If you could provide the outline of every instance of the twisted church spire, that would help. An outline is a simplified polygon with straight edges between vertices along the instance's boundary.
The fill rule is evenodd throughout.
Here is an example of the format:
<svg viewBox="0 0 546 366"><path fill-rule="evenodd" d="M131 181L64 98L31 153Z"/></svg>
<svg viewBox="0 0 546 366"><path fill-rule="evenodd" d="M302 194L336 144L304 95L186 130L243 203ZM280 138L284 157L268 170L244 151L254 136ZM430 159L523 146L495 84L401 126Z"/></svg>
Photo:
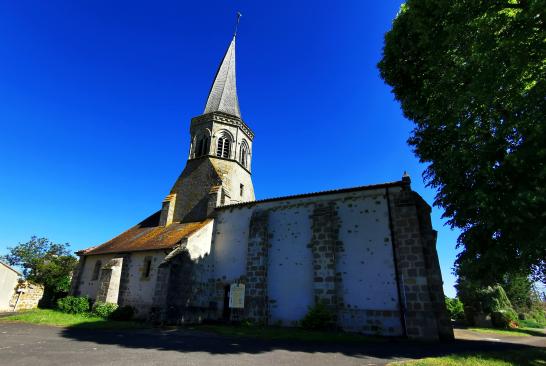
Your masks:
<svg viewBox="0 0 546 366"><path fill-rule="evenodd" d="M236 26L234 35L217 72L208 97L204 113L205 114L213 112L222 112L241 118L236 86L235 55L235 48L237 27ZM237 12L237 25L241 14Z"/></svg>

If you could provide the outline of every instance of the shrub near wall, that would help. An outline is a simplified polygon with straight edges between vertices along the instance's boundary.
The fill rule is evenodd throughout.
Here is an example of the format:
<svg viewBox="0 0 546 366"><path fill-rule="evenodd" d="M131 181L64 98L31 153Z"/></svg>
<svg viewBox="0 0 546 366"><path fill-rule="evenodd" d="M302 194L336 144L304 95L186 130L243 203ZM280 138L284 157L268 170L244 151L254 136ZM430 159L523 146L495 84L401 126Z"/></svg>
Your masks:
<svg viewBox="0 0 546 366"><path fill-rule="evenodd" d="M80 297L68 296L57 301L57 307L61 312L73 314L83 314L89 312L90 308L90 303L89 298L85 297Z"/></svg>
<svg viewBox="0 0 546 366"><path fill-rule="evenodd" d="M334 317L330 310L323 303L319 302L313 307L311 307L305 317L301 320L301 324L302 328L310 330L326 330L334 328Z"/></svg>
<svg viewBox="0 0 546 366"><path fill-rule="evenodd" d="M103 318L109 318L113 312L114 313L118 308L117 304L101 302L96 302L93 306L93 314Z"/></svg>

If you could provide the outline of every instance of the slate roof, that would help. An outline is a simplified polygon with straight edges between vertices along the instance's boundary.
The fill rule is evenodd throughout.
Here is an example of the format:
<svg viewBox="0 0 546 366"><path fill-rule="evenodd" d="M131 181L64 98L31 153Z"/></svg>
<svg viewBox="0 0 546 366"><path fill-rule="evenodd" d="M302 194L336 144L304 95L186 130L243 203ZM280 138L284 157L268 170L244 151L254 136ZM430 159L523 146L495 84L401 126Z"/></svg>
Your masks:
<svg viewBox="0 0 546 366"><path fill-rule="evenodd" d="M98 246L89 248L76 253L80 255L90 255L116 253L142 251L172 248L186 238L206 225L211 219L199 222L181 223L173 223L165 227L159 226L160 210L135 226L116 237Z"/></svg>
<svg viewBox="0 0 546 366"><path fill-rule="evenodd" d="M236 86L235 55L235 43L236 37L234 36L218 69L214 81L210 90L205 109L204 114L215 112L222 112L241 118Z"/></svg>

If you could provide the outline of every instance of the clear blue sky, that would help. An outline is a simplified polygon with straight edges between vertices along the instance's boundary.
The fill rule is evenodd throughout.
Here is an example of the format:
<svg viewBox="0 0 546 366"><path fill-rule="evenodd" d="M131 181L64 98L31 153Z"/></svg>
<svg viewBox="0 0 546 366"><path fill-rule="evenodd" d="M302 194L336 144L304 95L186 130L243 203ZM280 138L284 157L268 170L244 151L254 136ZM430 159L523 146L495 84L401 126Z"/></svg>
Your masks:
<svg viewBox="0 0 546 366"><path fill-rule="evenodd" d="M406 169L411 176L413 188L432 204L435 192L424 187L421 175L424 169L406 143L413 125L402 117L398 103L380 78L376 65L381 56L383 38L402 1L253 1L249 0L157 1L31 1L0 2L0 254L5 254L6 248L28 240L31 235L44 236L56 242L69 242L74 250L103 243L156 211L182 169L187 158L190 118L201 114L215 72L229 42L237 9L242 12L237 48L237 72L239 97L243 118L256 133L253 155L253 178L257 199L399 180ZM444 225L439 208L433 210L433 226L439 231L438 248L447 296L454 296L452 269L456 254L455 245L457 234Z"/></svg>

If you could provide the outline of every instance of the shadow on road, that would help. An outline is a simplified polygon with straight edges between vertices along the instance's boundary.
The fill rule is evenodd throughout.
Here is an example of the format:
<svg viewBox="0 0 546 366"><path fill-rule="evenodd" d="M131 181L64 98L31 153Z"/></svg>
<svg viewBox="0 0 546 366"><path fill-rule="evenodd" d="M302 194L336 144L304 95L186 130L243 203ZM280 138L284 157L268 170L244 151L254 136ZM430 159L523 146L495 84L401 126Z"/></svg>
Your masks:
<svg viewBox="0 0 546 366"><path fill-rule="evenodd" d="M213 354L254 354L265 353L277 350L284 350L292 352L317 353L338 353L354 357L372 357L390 360L405 358L412 359L441 356L451 354L470 353L524 349L538 349L527 345L499 342L464 340L459 340L437 343L418 342L403 340L372 341L359 343L341 343L297 341L264 340L247 338L227 337L183 328L171 330L152 329L144 330L109 331L89 330L78 328L66 328L61 333L63 337L78 341L92 342L103 345L115 345L120 347L185 352L183 353L202 352Z"/></svg>

